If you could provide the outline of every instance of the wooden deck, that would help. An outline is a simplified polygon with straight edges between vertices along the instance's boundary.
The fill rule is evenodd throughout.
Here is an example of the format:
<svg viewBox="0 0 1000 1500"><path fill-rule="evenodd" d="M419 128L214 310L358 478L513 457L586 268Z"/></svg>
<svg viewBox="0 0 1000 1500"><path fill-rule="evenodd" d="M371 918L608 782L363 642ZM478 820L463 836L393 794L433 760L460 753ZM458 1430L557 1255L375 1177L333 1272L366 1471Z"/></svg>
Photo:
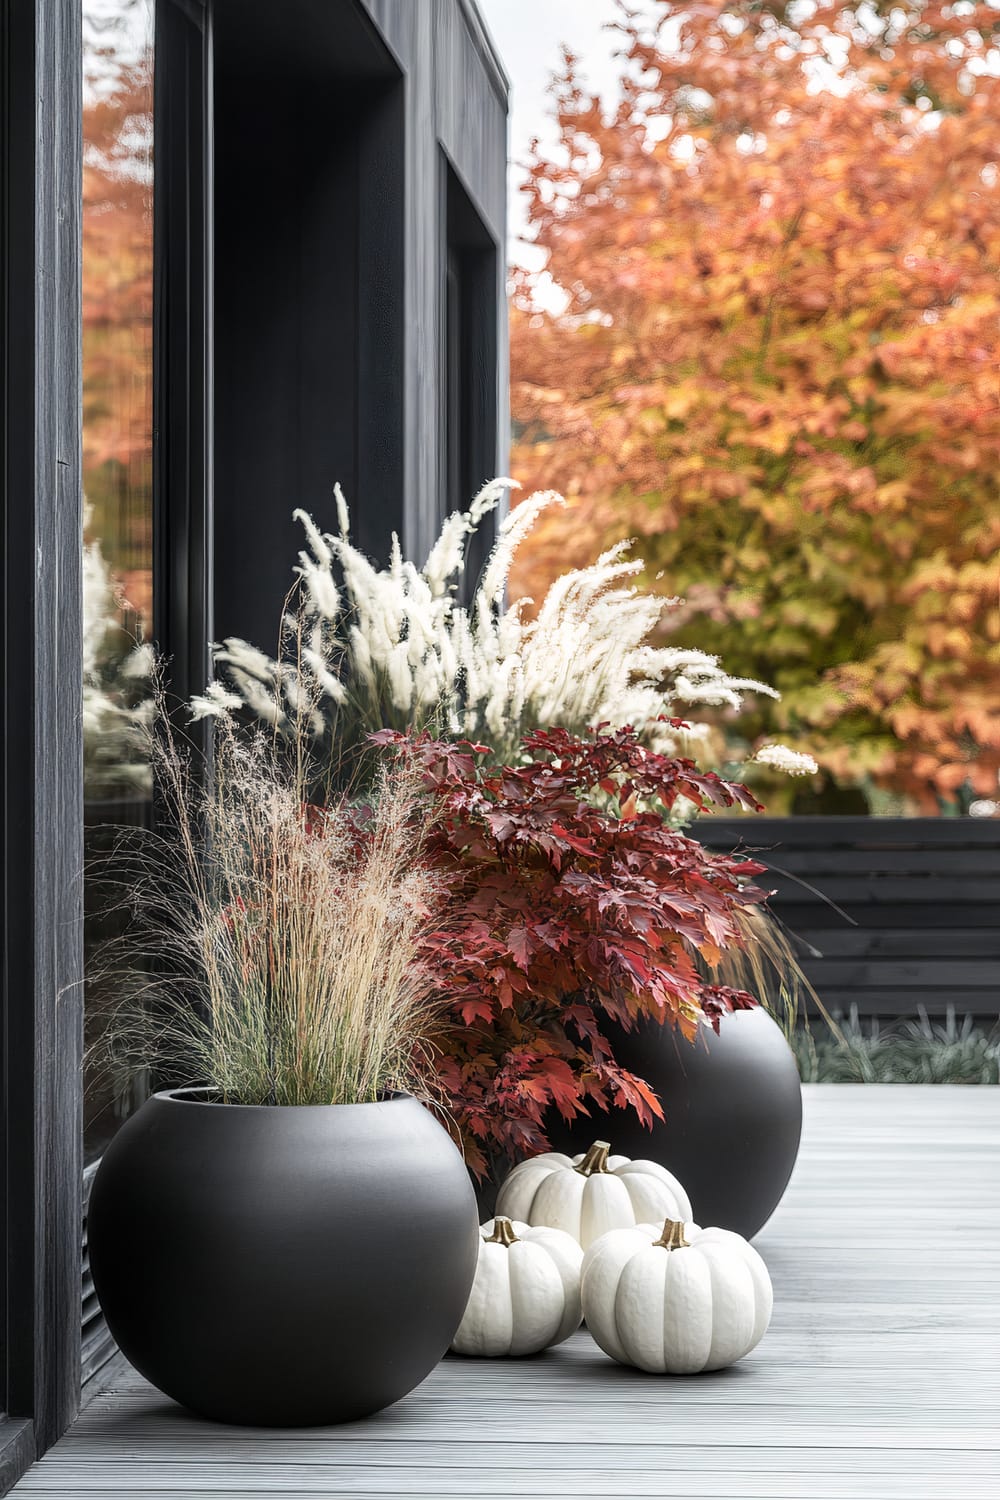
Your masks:
<svg viewBox="0 0 1000 1500"><path fill-rule="evenodd" d="M995 1500L1000 1493L1000 1088L814 1086L807 1088L803 1153L786 1199L757 1242L771 1269L776 1295L774 1322L759 1348L731 1371L689 1379L652 1378L618 1367L600 1353L584 1332L541 1359L509 1363L447 1359L417 1391L385 1413L353 1427L295 1432L219 1428L194 1420L129 1373L92 1403L69 1434L22 1480L15 1494L111 1500L280 1497L437 1497L519 1497L654 1497L675 1500Z"/></svg>

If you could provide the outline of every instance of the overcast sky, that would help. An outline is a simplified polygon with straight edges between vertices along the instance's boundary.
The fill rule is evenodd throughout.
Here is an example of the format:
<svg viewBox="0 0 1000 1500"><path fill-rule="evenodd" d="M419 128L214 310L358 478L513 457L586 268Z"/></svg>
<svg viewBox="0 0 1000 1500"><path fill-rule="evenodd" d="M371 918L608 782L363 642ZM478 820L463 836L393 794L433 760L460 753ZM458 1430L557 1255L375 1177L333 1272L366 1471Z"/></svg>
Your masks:
<svg viewBox="0 0 1000 1500"><path fill-rule="evenodd" d="M479 5L512 81L510 147L512 166L510 176L511 202L510 208L511 254L522 260L514 239L525 223L517 189L519 175L516 164L525 157L530 139L535 135L552 140L553 131L547 117L546 89L552 74L559 68L561 46L566 44L581 58L581 71L588 87L606 97L614 95L620 65L612 57L621 40L616 33L601 29L617 15L614 0L479 0Z"/></svg>

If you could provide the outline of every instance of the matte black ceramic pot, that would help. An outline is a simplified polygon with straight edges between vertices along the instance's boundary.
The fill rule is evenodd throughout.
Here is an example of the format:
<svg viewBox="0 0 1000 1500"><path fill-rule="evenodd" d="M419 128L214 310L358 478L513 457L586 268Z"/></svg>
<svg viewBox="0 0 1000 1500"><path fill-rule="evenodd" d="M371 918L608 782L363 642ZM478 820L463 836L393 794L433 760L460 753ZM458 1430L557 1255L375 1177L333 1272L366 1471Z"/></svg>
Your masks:
<svg viewBox="0 0 1000 1500"><path fill-rule="evenodd" d="M189 1409L219 1421L252 1425L312 1426L356 1419L395 1402L422 1381L446 1351L463 1317L479 1253L475 1196L458 1150L432 1115L410 1096L357 1105L272 1107L214 1104L202 1089L155 1094L118 1132L101 1162L90 1198L88 1232L93 1280L111 1332L128 1359L159 1389Z"/></svg>
<svg viewBox="0 0 1000 1500"><path fill-rule="evenodd" d="M707 1027L693 1046L672 1029L646 1023L629 1034L603 1023L618 1063L653 1084L667 1117L650 1131L641 1126L632 1110L596 1115L569 1128L549 1117L549 1135L555 1149L582 1151L597 1137L610 1140L614 1153L659 1161L678 1177L691 1199L696 1223L731 1229L750 1239L769 1219L785 1191L795 1163L800 1140L802 1111L800 1079L795 1059L779 1025L761 1008L723 1016L718 1037Z"/></svg>

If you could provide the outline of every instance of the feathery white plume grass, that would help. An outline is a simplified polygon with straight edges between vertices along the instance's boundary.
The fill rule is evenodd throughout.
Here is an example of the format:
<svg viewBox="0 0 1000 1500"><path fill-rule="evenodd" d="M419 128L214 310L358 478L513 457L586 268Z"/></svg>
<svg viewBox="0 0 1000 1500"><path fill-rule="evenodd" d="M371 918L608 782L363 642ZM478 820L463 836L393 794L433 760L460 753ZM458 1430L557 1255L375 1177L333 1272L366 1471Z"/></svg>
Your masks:
<svg viewBox="0 0 1000 1500"><path fill-rule="evenodd" d="M145 747L145 730L151 719L153 708L150 679L155 665L151 645L137 642L123 626L125 605L97 541L84 542L82 559L83 641L82 726L85 796L90 799L124 795L148 795L151 789L151 773ZM85 510L85 524L89 521L90 507Z"/></svg>
<svg viewBox="0 0 1000 1500"><path fill-rule="evenodd" d="M751 759L756 763L780 771L792 776L811 775L816 774L819 768L813 757L803 752L798 752L778 743L768 743L758 748Z"/></svg>
<svg viewBox="0 0 1000 1500"><path fill-rule="evenodd" d="M710 726L695 721L681 732L662 722L663 717L687 717L687 708L710 704L738 711L747 692L779 696L768 684L729 675L716 657L696 650L649 644L666 611L675 601L642 591L634 582L643 565L628 555L628 542L612 547L588 567L569 571L554 582L533 619L524 600L506 603L505 590L513 555L545 508L565 502L551 491L530 496L505 517L470 604L460 602L470 539L514 482L499 478L484 486L466 512L450 514L421 569L404 558L394 536L389 567L380 570L350 542L346 502L337 487L338 533L323 533L304 511L296 511L308 541L297 568L301 586L297 635L285 634L276 661L245 641L231 638L215 648L215 662L226 685L211 689L192 703L195 717L228 712L232 693L260 719L286 733L299 721L292 693L302 679L322 721L323 735L343 755L377 728L431 728L440 735L486 741L499 758L516 759L526 730L557 725L579 732L602 722L633 725L656 749L689 753L705 745Z"/></svg>

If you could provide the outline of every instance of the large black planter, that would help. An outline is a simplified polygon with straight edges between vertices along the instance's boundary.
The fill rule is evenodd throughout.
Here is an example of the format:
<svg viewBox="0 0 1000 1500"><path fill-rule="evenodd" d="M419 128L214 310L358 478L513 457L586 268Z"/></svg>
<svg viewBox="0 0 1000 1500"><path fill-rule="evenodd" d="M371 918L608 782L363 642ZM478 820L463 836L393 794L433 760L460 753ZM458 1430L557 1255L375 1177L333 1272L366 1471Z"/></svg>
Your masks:
<svg viewBox="0 0 1000 1500"><path fill-rule="evenodd" d="M475 1200L460 1153L430 1113L409 1096L361 1105L280 1107L219 1105L198 1089L156 1094L118 1131L99 1167L89 1205L89 1247L95 1286L112 1334L132 1364L158 1388L189 1409L217 1420L248 1425L306 1426L346 1421L390 1405L416 1386L446 1352L464 1312L477 1261L478 1230Z"/></svg>
<svg viewBox="0 0 1000 1500"><path fill-rule="evenodd" d="M779 1026L763 1009L756 1009L723 1016L718 1037L706 1028L693 1046L671 1029L645 1023L629 1034L603 1023L618 1062L653 1084L667 1117L650 1131L642 1127L632 1111L616 1110L567 1127L554 1118L547 1121L554 1149L582 1151L598 1136L609 1140L615 1153L659 1161L678 1177L690 1196L696 1222L731 1229L750 1239L771 1216L789 1181L798 1152L802 1113L800 1081L796 1062Z"/></svg>

